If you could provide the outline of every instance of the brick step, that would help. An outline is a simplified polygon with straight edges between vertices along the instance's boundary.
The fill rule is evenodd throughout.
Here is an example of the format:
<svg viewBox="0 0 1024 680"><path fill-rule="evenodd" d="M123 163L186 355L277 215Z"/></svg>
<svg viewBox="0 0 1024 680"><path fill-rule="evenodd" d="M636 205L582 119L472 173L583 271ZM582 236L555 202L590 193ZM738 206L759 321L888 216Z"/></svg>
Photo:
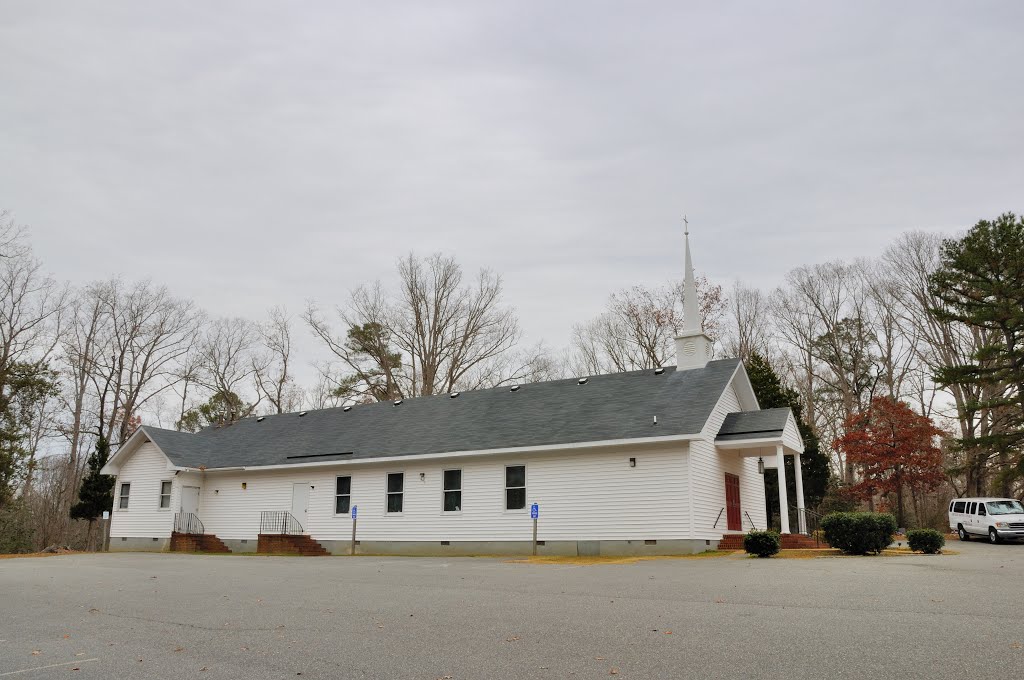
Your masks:
<svg viewBox="0 0 1024 680"><path fill-rule="evenodd" d="M305 556L326 556L331 554L323 546L309 536L301 535L275 534L262 534L258 535L257 553L281 553Z"/></svg>
<svg viewBox="0 0 1024 680"><path fill-rule="evenodd" d="M171 538L170 551L187 552L229 553L231 552L227 545L217 537L211 534L189 534L173 532Z"/></svg>

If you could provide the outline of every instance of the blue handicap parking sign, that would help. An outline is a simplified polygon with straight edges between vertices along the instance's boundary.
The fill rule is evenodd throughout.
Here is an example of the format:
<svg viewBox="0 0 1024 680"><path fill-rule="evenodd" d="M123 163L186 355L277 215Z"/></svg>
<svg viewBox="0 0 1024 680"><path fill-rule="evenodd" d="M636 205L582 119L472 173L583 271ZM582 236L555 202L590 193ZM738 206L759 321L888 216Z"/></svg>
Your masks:
<svg viewBox="0 0 1024 680"><path fill-rule="evenodd" d="M353 520L357 519L357 506L353 505L351 511L351 517Z"/></svg>
<svg viewBox="0 0 1024 680"><path fill-rule="evenodd" d="M538 519L539 515L539 506L536 502L531 505L530 513L531 519Z"/></svg>

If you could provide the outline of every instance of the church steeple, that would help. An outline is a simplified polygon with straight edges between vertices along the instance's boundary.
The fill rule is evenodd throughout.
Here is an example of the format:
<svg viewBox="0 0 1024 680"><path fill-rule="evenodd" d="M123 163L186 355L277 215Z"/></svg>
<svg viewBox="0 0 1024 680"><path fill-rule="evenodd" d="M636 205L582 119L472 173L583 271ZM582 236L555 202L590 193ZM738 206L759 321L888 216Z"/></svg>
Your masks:
<svg viewBox="0 0 1024 680"><path fill-rule="evenodd" d="M704 334L698 308L698 302L689 241L688 221L684 215L685 267L684 289L683 293L684 311L683 327L680 333L675 339L677 366L679 370L703 368L711 358L713 341Z"/></svg>
<svg viewBox="0 0 1024 680"><path fill-rule="evenodd" d="M684 296L684 318L683 328L684 332L695 331L702 331L702 324L699 316L695 280L694 276L689 242L688 221L684 215L685 265Z"/></svg>

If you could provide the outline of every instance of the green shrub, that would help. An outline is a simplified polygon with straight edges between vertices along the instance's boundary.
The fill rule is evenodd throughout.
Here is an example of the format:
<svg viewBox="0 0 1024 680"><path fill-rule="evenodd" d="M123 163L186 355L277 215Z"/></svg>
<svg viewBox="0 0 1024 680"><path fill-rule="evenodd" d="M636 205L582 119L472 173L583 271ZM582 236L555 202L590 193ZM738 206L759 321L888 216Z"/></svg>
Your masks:
<svg viewBox="0 0 1024 680"><path fill-rule="evenodd" d="M906 535L908 544L912 551L921 552L928 554L938 554L945 544L945 536L940 532L934 529L927 528L921 529L909 530Z"/></svg>
<svg viewBox="0 0 1024 680"><path fill-rule="evenodd" d="M853 512L838 512L827 515L822 519L821 526L827 542L832 546L848 554L857 555L877 554L889 546L897 528L895 519L891 514L885 513Z"/></svg>
<svg viewBox="0 0 1024 680"><path fill-rule="evenodd" d="M777 532L771 531L762 531L752 530L744 536L744 550L748 553L763 558L770 557L778 553L781 547L781 541L780 536Z"/></svg>

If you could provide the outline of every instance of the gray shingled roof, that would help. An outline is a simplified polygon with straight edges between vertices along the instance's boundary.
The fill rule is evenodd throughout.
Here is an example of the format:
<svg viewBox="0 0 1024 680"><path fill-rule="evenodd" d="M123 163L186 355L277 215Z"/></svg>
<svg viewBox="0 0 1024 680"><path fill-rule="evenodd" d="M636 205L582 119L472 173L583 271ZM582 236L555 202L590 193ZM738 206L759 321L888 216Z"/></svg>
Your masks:
<svg viewBox="0 0 1024 680"><path fill-rule="evenodd" d="M791 410L785 407L753 411L735 412L727 415L716 437L716 441L728 441L764 437L780 436L784 429Z"/></svg>
<svg viewBox="0 0 1024 680"><path fill-rule="evenodd" d="M261 423L252 417L229 426L208 428L195 434L144 427L145 432L177 466L218 468L288 464L572 443L699 433L739 364L735 358L710 362L705 368L681 371L669 366L660 376L650 370L595 376L582 386L574 379L525 384L515 393L508 386L462 393L456 398L445 395L407 399L398 407L389 402L353 406L348 412L336 408L309 412L304 416L289 414L266 416ZM658 416L658 426L652 424L653 416Z"/></svg>

